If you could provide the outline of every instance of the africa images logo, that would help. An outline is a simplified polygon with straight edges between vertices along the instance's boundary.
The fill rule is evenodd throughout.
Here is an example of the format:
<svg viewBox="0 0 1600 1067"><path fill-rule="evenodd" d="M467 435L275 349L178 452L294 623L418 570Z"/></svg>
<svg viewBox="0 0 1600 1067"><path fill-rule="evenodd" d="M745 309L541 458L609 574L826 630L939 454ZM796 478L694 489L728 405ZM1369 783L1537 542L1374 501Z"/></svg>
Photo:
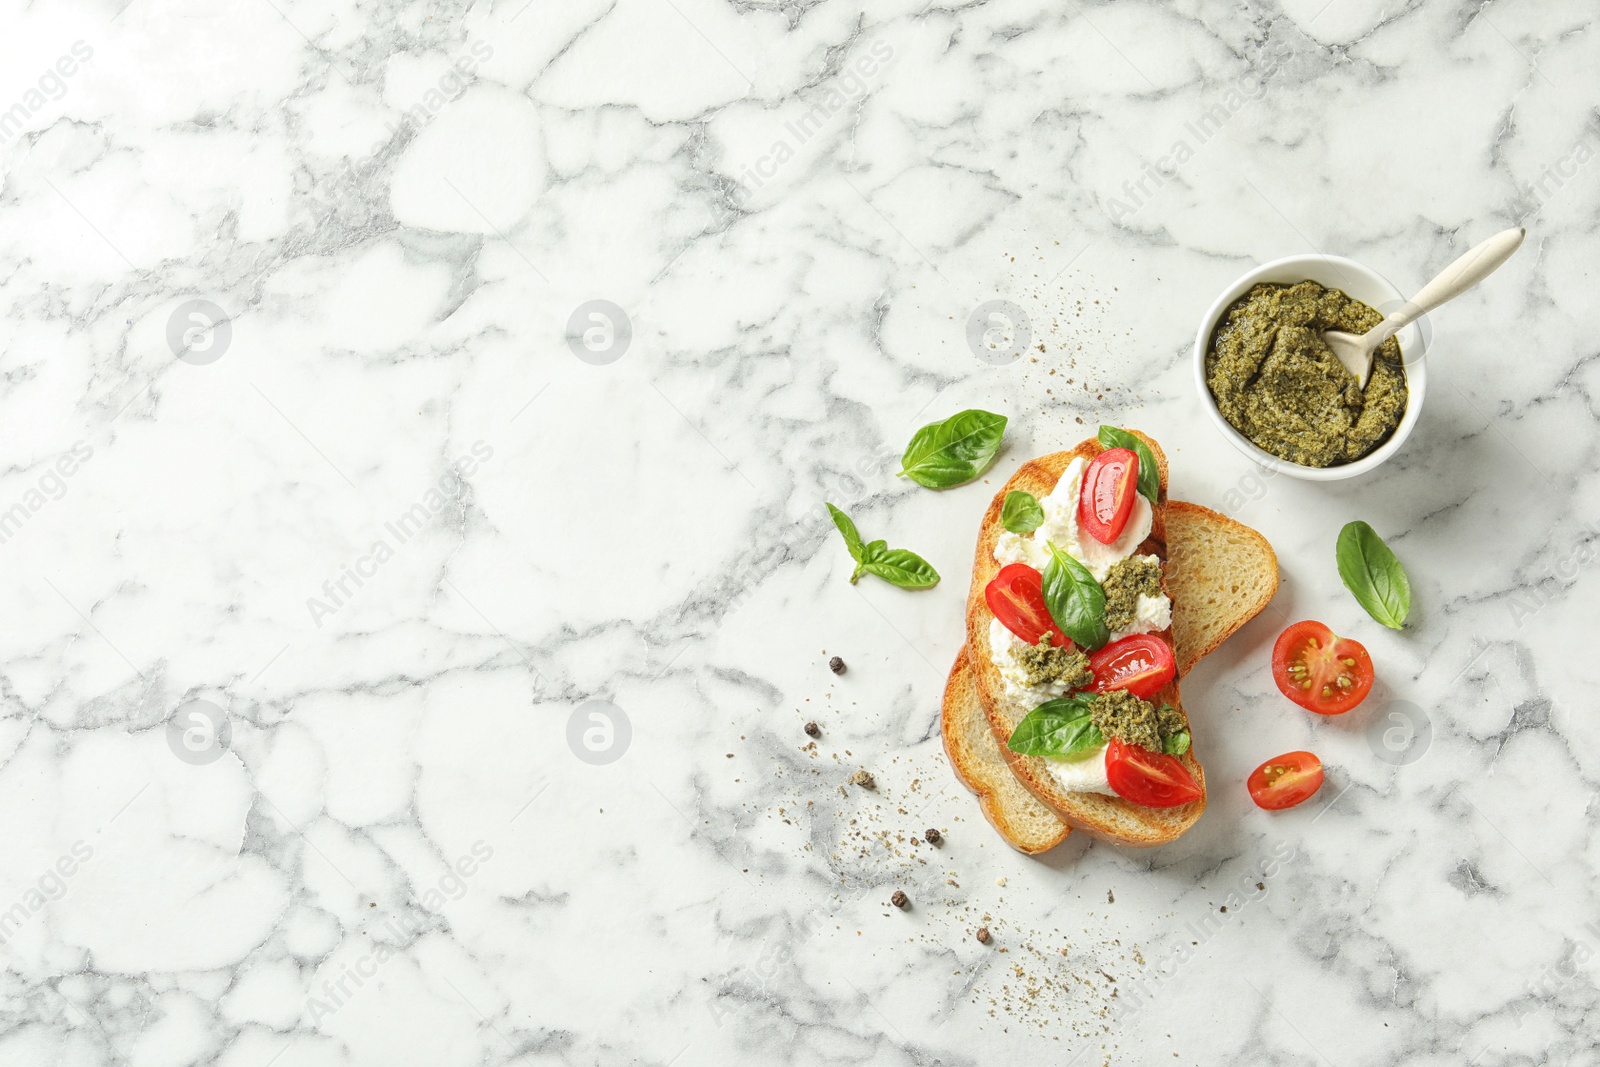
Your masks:
<svg viewBox="0 0 1600 1067"><path fill-rule="evenodd" d="M193 766L203 766L215 762L229 749L232 737L231 723L226 711L213 702L202 699L193 699L180 706L166 722L166 735L168 746L178 759Z"/></svg>
<svg viewBox="0 0 1600 1067"><path fill-rule="evenodd" d="M570 749L582 762L595 766L603 766L619 760L630 747L632 735L631 722L625 711L610 701L595 699L586 702L573 710L567 723L567 741Z"/></svg>
<svg viewBox="0 0 1600 1067"><path fill-rule="evenodd" d="M20 100L9 108L0 113L0 145L4 145L26 129L28 122L53 100L60 100L69 91L66 79L72 77L94 54L93 48L80 39L73 43L67 53L61 56L36 79L36 84L24 92Z"/></svg>
<svg viewBox="0 0 1600 1067"><path fill-rule="evenodd" d="M166 329L168 345L176 358L191 365L203 366L216 362L227 350L231 342L232 323L224 309L210 299L192 298L177 306L169 316Z"/></svg>
<svg viewBox="0 0 1600 1067"><path fill-rule="evenodd" d="M822 133L833 128L836 119L864 99L874 81L895 56L895 50L886 41L876 40L851 62L842 65L839 73L820 86L805 93L802 103L810 105L799 117L785 121L764 152L752 161L738 165L738 175L724 201L718 201L713 208L726 221L745 207L755 195L769 185L802 148Z"/></svg>
<svg viewBox="0 0 1600 1067"><path fill-rule="evenodd" d="M54 461L21 496L16 502L0 510L0 545L8 542L49 502L59 500L68 493L68 481L94 454L93 447L79 439L69 449L59 454Z"/></svg>
<svg viewBox="0 0 1600 1067"><path fill-rule="evenodd" d="M51 866L46 868L21 894L9 907L0 912L0 946L6 946L27 923L50 903L66 896L70 881L94 855L94 849L80 838Z"/></svg>
<svg viewBox="0 0 1600 1067"><path fill-rule="evenodd" d="M425 530L449 505L452 500L461 500L470 488L470 480L494 454L494 448L480 439L471 446L470 455L462 454L434 486L430 486L418 501L384 525L385 536L376 537L366 552L348 564L341 564L340 575L324 582L321 588L322 596L307 597L306 605L312 621L319 630L325 619L334 615L351 601L366 583L377 575L382 566L394 558L398 550Z"/></svg>
<svg viewBox="0 0 1600 1067"><path fill-rule="evenodd" d="M377 975L382 966L414 944L439 921L449 905L466 897L472 880L495 855L494 847L479 838L438 877L435 882L397 914L366 930L366 936L375 943L371 949L351 958L347 956L327 961L319 968L318 976L327 975L320 984L321 997L311 992L304 1004L310 1023L315 1025L342 1009Z"/></svg>

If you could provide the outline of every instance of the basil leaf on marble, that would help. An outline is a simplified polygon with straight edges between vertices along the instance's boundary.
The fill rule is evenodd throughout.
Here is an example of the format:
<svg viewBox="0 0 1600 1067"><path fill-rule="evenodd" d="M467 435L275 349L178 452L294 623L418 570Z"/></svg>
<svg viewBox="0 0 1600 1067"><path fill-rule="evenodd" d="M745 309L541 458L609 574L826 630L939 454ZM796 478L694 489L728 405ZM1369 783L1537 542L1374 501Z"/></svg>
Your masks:
<svg viewBox="0 0 1600 1067"><path fill-rule="evenodd" d="M1002 509L1002 525L1008 531L1020 534L1031 533L1044 523L1044 512L1038 500L1029 492L1014 489L1006 495Z"/></svg>
<svg viewBox="0 0 1600 1067"><path fill-rule="evenodd" d="M1392 629L1401 629L1411 609L1411 592L1408 578L1402 565L1378 534L1366 522L1357 520L1345 525L1338 536L1336 547L1337 568L1344 585L1373 619Z"/></svg>
<svg viewBox="0 0 1600 1067"><path fill-rule="evenodd" d="M1105 596L1101 586L1081 563L1065 553L1052 542L1047 542L1051 558L1043 573L1042 580L1044 598L1051 617L1066 635L1087 651L1098 650L1108 642L1110 634L1105 622Z"/></svg>
<svg viewBox="0 0 1600 1067"><path fill-rule="evenodd" d="M917 554L903 549L889 549L885 540L879 539L866 544L849 516L830 503L826 503L835 524L844 539L851 556L857 565L850 577L851 584L855 584L863 573L873 574L899 587L911 589L932 587L940 580L937 571Z"/></svg>
<svg viewBox="0 0 1600 1067"><path fill-rule="evenodd" d="M881 549L882 541L872 542L868 549L877 549L861 562L852 578L853 583L861 573L873 574L900 588L913 589L928 588L938 583L941 578L936 570L917 554L905 549Z"/></svg>
<svg viewBox="0 0 1600 1067"><path fill-rule="evenodd" d="M1004 416L976 409L968 409L941 421L924 426L914 434L902 457L902 469L899 473L926 487L941 489L963 484L979 476L993 460L999 449L1008 419Z"/></svg>
<svg viewBox="0 0 1600 1067"><path fill-rule="evenodd" d="M1189 749L1191 742L1191 735L1189 730L1185 729L1172 734L1163 741L1163 750L1167 755L1180 756Z"/></svg>
<svg viewBox="0 0 1600 1067"><path fill-rule="evenodd" d="M858 563L862 562L864 548L863 541L853 521L842 511L830 503L826 504L834 523L843 537L853 560Z"/></svg>
<svg viewBox="0 0 1600 1067"><path fill-rule="evenodd" d="M1084 692L1067 697L1048 701L1034 708L1016 727L1006 743L1011 750L1025 755L1064 758L1078 756L1105 743L1104 737L1091 720L1090 711L1094 698Z"/></svg>
<svg viewBox="0 0 1600 1067"><path fill-rule="evenodd" d="M1103 448L1124 448L1136 452L1139 462L1138 491L1154 505L1157 501L1160 483L1160 472L1153 454L1144 442L1132 433L1114 426L1101 425L1097 438Z"/></svg>

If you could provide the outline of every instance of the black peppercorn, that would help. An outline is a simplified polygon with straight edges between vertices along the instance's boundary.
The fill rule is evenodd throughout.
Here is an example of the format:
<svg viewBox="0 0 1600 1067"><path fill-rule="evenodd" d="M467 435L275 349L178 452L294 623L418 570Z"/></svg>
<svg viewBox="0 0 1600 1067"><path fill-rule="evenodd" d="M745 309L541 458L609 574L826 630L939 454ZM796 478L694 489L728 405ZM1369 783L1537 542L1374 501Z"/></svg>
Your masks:
<svg viewBox="0 0 1600 1067"><path fill-rule="evenodd" d="M908 906L909 902L908 898L904 892L900 890L896 890L891 897L891 903L898 908L904 909Z"/></svg>
<svg viewBox="0 0 1600 1067"><path fill-rule="evenodd" d="M942 843L942 836L939 830L935 828L928 828L924 834L924 838L929 845L937 846Z"/></svg>
<svg viewBox="0 0 1600 1067"><path fill-rule="evenodd" d="M829 661L828 665L830 670L837 675L843 674L846 669L844 662L840 656L834 656Z"/></svg>
<svg viewBox="0 0 1600 1067"><path fill-rule="evenodd" d="M804 730L806 734L814 738L820 737L820 729L817 723L813 722L807 722L804 726Z"/></svg>

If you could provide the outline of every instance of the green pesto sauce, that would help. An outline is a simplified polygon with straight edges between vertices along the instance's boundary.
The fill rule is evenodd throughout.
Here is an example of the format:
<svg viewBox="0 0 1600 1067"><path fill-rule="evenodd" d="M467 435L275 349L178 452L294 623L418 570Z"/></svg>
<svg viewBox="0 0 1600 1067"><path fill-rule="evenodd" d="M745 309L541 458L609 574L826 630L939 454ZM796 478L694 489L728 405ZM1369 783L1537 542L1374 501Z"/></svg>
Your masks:
<svg viewBox="0 0 1600 1067"><path fill-rule="evenodd" d="M1274 456L1311 467L1328 467L1358 460L1387 439L1398 425L1406 407L1408 392L1398 342L1391 337L1379 347L1365 391L1320 338L1321 331L1335 329L1359 335L1383 320L1381 313L1339 291L1305 280L1294 285L1258 284L1228 309L1216 329L1206 359L1206 380L1224 418L1250 441Z"/></svg>
<svg viewBox="0 0 1600 1067"><path fill-rule="evenodd" d="M1157 597L1162 595L1159 563L1151 557L1131 556L1114 564L1102 586L1105 596L1105 626L1112 632L1126 632L1136 621L1139 595Z"/></svg>
<svg viewBox="0 0 1600 1067"><path fill-rule="evenodd" d="M1037 646L1019 649L1015 658L1023 669L1027 686L1038 686L1057 681L1064 682L1068 691L1085 687L1093 683L1093 675L1087 656L1075 648L1058 648L1051 645L1051 632L1045 632Z"/></svg>
<svg viewBox="0 0 1600 1067"><path fill-rule="evenodd" d="M1114 736L1126 743L1138 745L1152 752L1163 752L1165 739L1187 728L1182 713L1165 703L1159 707L1124 690L1114 690L1097 696L1090 708L1090 720L1108 740Z"/></svg>

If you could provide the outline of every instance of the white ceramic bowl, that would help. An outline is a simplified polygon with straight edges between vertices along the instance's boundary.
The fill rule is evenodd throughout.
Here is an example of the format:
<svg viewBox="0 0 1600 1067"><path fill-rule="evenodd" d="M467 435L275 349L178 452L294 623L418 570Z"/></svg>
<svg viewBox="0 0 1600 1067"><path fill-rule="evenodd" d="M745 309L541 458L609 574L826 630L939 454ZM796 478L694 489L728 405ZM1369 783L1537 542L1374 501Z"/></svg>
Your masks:
<svg viewBox="0 0 1600 1067"><path fill-rule="evenodd" d="M1315 254L1286 257L1264 264L1243 275L1216 299L1201 321L1194 348L1195 378L1202 405L1215 426L1234 447L1261 466L1302 480L1333 481L1359 476L1377 467L1401 448L1418 420L1426 388L1425 347L1418 324L1413 322L1395 335L1403 353L1408 389L1407 405L1397 429L1382 445L1358 461L1326 468L1315 468L1281 459L1259 449L1224 419L1206 382L1205 360L1213 332L1226 310L1258 283L1292 284L1307 279L1343 291L1348 295L1386 313L1400 306L1404 298L1386 278L1362 264L1342 257Z"/></svg>

